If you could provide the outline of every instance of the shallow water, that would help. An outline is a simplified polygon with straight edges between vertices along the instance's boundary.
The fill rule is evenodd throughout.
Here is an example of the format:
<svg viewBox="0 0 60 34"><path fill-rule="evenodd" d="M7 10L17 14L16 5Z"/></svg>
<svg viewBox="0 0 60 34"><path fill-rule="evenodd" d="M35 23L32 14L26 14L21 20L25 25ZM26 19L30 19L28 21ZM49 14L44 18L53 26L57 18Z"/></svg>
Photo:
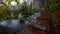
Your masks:
<svg viewBox="0 0 60 34"><path fill-rule="evenodd" d="M29 17L24 20L24 23L20 23L20 20L18 19L16 19L4 20L0 22L0 25L5 27L8 28L8 29L10 33L8 34L12 34L14 31L16 34L17 31L22 29L33 21L36 20L37 17L41 15L41 14L42 13L38 12Z"/></svg>

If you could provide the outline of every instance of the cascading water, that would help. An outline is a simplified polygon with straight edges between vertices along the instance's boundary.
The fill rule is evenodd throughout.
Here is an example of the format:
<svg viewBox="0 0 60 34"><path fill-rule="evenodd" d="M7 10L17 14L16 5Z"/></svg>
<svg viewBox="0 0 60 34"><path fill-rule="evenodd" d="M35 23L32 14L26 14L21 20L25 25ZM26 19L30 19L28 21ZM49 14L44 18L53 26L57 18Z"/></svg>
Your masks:
<svg viewBox="0 0 60 34"><path fill-rule="evenodd" d="M22 16L19 12L18 17L18 19L22 18Z"/></svg>
<svg viewBox="0 0 60 34"><path fill-rule="evenodd" d="M35 21L37 17L41 15L41 14L42 13L38 12L33 15L27 18L25 21L26 25L28 23L31 23L34 19Z"/></svg>
<svg viewBox="0 0 60 34"><path fill-rule="evenodd" d="M17 34L18 31L20 31L23 28L29 24L33 21L36 20L37 17L41 15L41 12L38 12L27 18L27 19L24 20L24 23L21 24L19 19L11 19L11 20L5 20L5 21L2 21L0 23L1 26L4 26L7 29L8 27L9 33L8 34ZM41 29L43 29L42 27ZM15 32L13 33L13 32ZM20 17L20 16L19 16ZM5 33L4 33L5 34ZM6 34L7 34L7 33Z"/></svg>
<svg viewBox="0 0 60 34"><path fill-rule="evenodd" d="M11 14L11 18L15 18L14 17L13 13L14 15L13 11Z"/></svg>

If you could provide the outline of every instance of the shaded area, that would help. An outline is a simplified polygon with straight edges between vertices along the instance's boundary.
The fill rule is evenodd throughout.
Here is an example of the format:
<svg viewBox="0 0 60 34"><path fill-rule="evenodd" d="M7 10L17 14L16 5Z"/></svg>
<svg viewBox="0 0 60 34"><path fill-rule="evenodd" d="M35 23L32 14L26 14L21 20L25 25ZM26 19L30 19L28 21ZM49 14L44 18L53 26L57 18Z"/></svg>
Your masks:
<svg viewBox="0 0 60 34"><path fill-rule="evenodd" d="M31 22L34 21L37 17L41 15L41 12L38 12L36 13L31 16L25 19L25 20L23 20L23 22L20 21L19 19L10 19L10 20L4 20L0 22L0 26L4 26L0 28L4 28L2 29L3 32L0 33L3 33L3 32L5 32L5 34L17 34L18 32L30 24ZM5 28L7 28L5 29ZM21 22L21 23L20 23ZM6 31L6 32L5 31Z"/></svg>

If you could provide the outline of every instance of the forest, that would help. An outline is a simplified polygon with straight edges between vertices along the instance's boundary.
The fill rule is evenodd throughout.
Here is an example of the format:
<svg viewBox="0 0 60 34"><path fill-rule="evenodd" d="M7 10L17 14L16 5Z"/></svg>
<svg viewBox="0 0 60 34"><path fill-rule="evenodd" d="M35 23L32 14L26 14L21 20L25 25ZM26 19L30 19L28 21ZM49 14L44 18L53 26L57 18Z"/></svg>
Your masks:
<svg viewBox="0 0 60 34"><path fill-rule="evenodd" d="M50 14L53 10L60 9L60 1L59 3L60 0L25 0L27 1L23 0L0 0L0 20L2 20L9 19L15 17L13 18L18 18L19 13L24 17L28 17L26 16L31 15L37 12L38 11L48 12L49 13L50 11ZM37 1L40 1L40 6L37 6L36 2L37 4ZM37 8L38 7L40 8ZM13 15L13 16L12 17L12 15Z"/></svg>
<svg viewBox="0 0 60 34"><path fill-rule="evenodd" d="M0 0L0 33L2 33L2 34L17 34L18 31L23 30L23 28L25 28L26 26L30 25L32 30L33 30L33 32L35 32L34 29L37 29L38 31L36 31L36 32L39 32L41 30L42 32L45 32L43 34L46 34L46 32L50 34L54 34L55 33L56 34L56 32L57 32L55 28L57 28L57 30L59 29L57 27L60 27L60 0ZM46 30L46 28L45 25L50 27ZM39 21L40 20L41 21L36 23L36 21ZM24 34L27 32L26 30L24 31L25 33ZM31 24L31 22L34 22ZM48 22L48 25L47 25L47 22ZM40 23L43 23L42 25ZM45 24L44 26L43 24ZM2 30L3 32L1 32ZM60 32L60 31L57 31ZM37 19L39 19L37 20ZM41 28L39 29L39 28ZM48 15L47 15L48 14ZM47 15L47 16L46 15ZM40 18L41 17L41 18ZM40 19L39 18L40 18ZM35 22L34 21L35 21ZM43 22L44 22L44 23ZM45 22L46 22L46 23ZM38 23L38 24L37 24ZM40 26L39 25L40 25ZM30 27L29 27L30 28ZM27 28L28 29L28 28ZM49 29L49 30L48 29ZM30 30L29 30L30 31ZM47 30L48 30L48 31ZM26 32L25 32L26 31ZM56 31L56 32L55 31ZM40 34L40 33L39 34Z"/></svg>

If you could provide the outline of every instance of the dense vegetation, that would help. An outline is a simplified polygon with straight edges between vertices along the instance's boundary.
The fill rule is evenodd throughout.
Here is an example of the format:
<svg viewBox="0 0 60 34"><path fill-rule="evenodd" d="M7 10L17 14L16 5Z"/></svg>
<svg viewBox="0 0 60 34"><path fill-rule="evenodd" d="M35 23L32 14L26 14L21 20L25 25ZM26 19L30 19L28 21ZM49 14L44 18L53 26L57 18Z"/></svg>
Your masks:
<svg viewBox="0 0 60 34"><path fill-rule="evenodd" d="M53 10L60 9L60 0L43 0L42 0L41 4L42 2L43 7L39 9L34 9L36 8L32 9L32 3L31 5L27 5L26 2L26 1L22 4L19 3L20 0L15 0L13 1L17 2L17 4L14 8L14 6L9 6L12 4L10 2L13 0L9 0L5 2L7 3L8 1L8 7L7 5L7 4L6 4L2 2L1 4L5 4L2 6L4 7L0 6L0 20L3 19L10 19L11 17L11 13L13 13L14 18L17 18L19 13L21 13L23 17L26 17L33 14L34 13L38 11L42 11L40 10L44 11L48 11L49 12ZM43 4L43 2L45 2L46 1L46 4ZM17 7L18 7L18 8L17 9Z"/></svg>

